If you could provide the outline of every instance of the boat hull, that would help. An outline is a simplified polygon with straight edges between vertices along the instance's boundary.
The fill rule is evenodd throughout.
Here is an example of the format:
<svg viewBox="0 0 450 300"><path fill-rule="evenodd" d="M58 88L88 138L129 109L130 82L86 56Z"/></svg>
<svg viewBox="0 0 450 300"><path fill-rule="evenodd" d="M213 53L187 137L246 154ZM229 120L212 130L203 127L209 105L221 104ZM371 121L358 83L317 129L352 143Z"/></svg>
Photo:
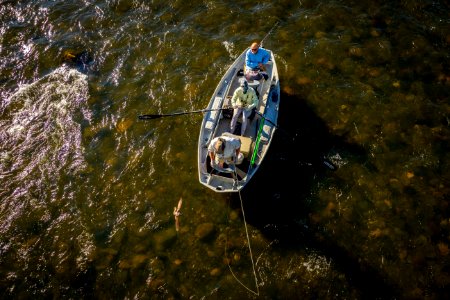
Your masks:
<svg viewBox="0 0 450 300"><path fill-rule="evenodd" d="M198 173L200 183L216 192L238 192L250 181L264 160L276 130L280 100L280 86L278 72L273 52L269 50L271 57L269 61L265 66L268 77L267 80L248 80L249 85L256 90L259 100L255 113L247 122L246 132L241 136L237 135L241 140L241 151L244 155L243 163L236 165L235 171L230 173L221 172L211 167L208 152L208 147L212 139L225 133L230 135L230 126L232 114L232 109L225 109L231 106L231 98L235 89L239 87L239 80L243 77L243 73L247 48L232 64L222 77L211 98L206 110L212 110L205 113L201 125L198 144Z"/></svg>

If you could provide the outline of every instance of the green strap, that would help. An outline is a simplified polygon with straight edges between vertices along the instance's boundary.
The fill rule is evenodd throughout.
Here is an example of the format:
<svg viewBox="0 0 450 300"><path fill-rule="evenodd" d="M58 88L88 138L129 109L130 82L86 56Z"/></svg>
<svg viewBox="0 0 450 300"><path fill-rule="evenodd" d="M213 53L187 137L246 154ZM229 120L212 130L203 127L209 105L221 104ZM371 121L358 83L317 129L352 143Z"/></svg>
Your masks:
<svg viewBox="0 0 450 300"><path fill-rule="evenodd" d="M260 125L258 131L257 137L256 139L255 146L251 159L250 167L252 167L253 166L256 159L257 154L259 149L259 145L261 137L262 131L265 122L265 118L266 117L262 116Z"/></svg>

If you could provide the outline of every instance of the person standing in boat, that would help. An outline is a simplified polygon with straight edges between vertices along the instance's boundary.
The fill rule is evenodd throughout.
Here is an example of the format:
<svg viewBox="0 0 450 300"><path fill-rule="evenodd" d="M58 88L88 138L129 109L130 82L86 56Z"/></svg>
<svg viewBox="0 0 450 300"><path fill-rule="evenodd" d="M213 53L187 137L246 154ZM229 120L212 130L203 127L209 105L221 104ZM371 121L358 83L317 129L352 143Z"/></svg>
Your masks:
<svg viewBox="0 0 450 300"><path fill-rule="evenodd" d="M258 104L258 98L254 89L248 86L248 81L242 78L240 82L240 86L235 90L231 99L231 103L234 110L233 115L230 126L231 133L234 133L237 121L240 115L242 115L241 137L245 132L247 126L248 120L251 114L253 109L255 109Z"/></svg>
<svg viewBox="0 0 450 300"><path fill-rule="evenodd" d="M269 51L261 47L257 42L253 42L251 45L249 50L247 50L245 60L245 78L248 80L260 80L263 76L267 81L268 76L264 65L269 61L270 55Z"/></svg>
<svg viewBox="0 0 450 300"><path fill-rule="evenodd" d="M241 143L240 139L233 136L227 135L225 134L221 136L214 138L209 145L208 150L211 161L211 165L213 168L227 170L230 166L236 164L240 155L240 151Z"/></svg>

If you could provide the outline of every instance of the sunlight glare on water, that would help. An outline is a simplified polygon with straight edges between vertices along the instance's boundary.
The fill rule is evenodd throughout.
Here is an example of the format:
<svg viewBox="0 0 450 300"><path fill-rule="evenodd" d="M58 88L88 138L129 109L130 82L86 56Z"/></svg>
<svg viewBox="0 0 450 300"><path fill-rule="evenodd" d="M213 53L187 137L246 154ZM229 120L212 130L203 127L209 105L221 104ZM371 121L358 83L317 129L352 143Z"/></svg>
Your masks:
<svg viewBox="0 0 450 300"><path fill-rule="evenodd" d="M81 249L80 256L75 259L80 270L84 269L86 258L92 250L92 238L82 227L73 206L73 195L70 179L80 174L86 167L81 136L81 127L88 125L91 115L86 103L88 96L87 76L75 70L63 66L33 83L21 87L6 103L2 109L2 118L0 122L2 143L0 147L1 158L0 173L2 180L2 199L0 210L1 216L9 216L1 222L2 250L16 243L22 243L22 248L17 249L16 257L8 255L11 264L18 258L28 261L33 260L36 254L41 253L43 261L39 268L46 268L46 255L55 256L59 260L54 266L58 268L64 266L62 271L67 272L68 265L64 265L71 255L67 241L67 234L73 237ZM54 253L48 253L43 246L48 240L52 240L55 247ZM16 232L15 228L23 224L31 230L23 232ZM21 276L31 271L26 268L13 276ZM54 214L57 207L67 212ZM67 182L61 182L62 177L70 180Z"/></svg>

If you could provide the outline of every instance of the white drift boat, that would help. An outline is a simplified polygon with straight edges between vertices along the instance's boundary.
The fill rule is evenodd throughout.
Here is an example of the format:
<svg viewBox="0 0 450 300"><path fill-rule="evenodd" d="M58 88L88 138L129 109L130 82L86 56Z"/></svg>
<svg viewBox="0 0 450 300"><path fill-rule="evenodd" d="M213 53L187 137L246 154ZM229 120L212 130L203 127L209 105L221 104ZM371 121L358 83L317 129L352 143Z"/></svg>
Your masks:
<svg viewBox="0 0 450 300"><path fill-rule="evenodd" d="M243 77L243 73L247 48L235 61L223 76L214 92L205 112L200 131L198 145L198 170L200 183L217 192L238 192L250 181L262 163L272 141L277 125L280 97L280 88L278 72L273 52L267 49L270 53L270 61L265 65L268 79L248 81L249 86L253 87L257 92L259 103L253 118L249 119L245 132L242 136L236 135L241 141L241 152L244 156L243 162L235 166L235 171L231 173L221 172L211 167L208 151L208 147L213 138L220 136L226 132L230 132L230 125L232 114L232 109L227 109L231 104L232 93L239 87L239 80Z"/></svg>

